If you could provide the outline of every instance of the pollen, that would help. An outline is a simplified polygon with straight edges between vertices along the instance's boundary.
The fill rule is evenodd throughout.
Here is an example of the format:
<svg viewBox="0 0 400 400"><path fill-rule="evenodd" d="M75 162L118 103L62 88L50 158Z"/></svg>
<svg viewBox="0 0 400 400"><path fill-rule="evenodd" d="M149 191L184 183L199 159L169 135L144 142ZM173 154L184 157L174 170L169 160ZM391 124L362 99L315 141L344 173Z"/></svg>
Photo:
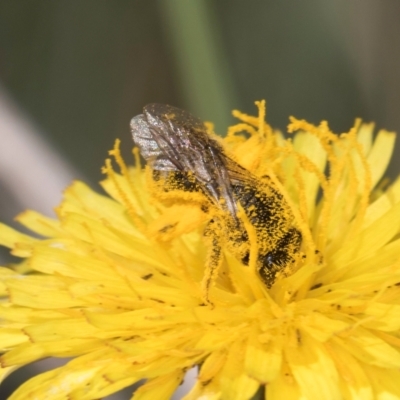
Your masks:
<svg viewBox="0 0 400 400"><path fill-rule="evenodd" d="M209 148L220 158L216 169L198 167L199 156L190 171L177 168L188 160L161 160L163 151L141 167L138 148L133 150L134 166L129 166L121 157L118 140L103 168L105 178L101 185L107 194L99 194L78 180L65 190L63 202L56 209L57 217L52 219L30 210L16 217L20 223L35 233L35 238L0 224L0 243L22 260L18 265L0 267L1 315L0 339L2 379L25 364L48 357L71 358L64 366L42 373L22 384L8 399L99 399L138 382L142 383L132 399L171 398L190 367L198 370L196 381L184 399L250 399L257 394L269 399L400 399L400 180L389 183L383 177L393 151L395 134L382 130L375 134L373 125L357 120L347 133L332 133L326 121L316 125L292 117L288 127L289 139L265 122L265 102L256 102L258 115L252 116L234 110L238 123L228 129L227 137L213 141L211 124L203 131L197 119L181 120L185 112L155 105L148 109L161 119L166 109L168 124L180 124L187 129L194 125L199 142L210 139ZM140 127L146 126L144 116L139 116ZM218 180L207 180L210 170ZM140 132L147 141L151 132ZM228 182L219 179L221 171Z"/></svg>

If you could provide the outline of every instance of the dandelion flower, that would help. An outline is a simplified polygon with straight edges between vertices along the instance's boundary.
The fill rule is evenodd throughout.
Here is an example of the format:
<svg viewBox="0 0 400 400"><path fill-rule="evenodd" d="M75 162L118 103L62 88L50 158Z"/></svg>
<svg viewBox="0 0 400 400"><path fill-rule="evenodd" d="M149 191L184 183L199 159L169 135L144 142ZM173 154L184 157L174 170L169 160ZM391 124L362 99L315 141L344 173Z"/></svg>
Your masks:
<svg viewBox="0 0 400 400"><path fill-rule="evenodd" d="M221 264L211 283L206 289L210 302L204 302L205 289L202 285L211 244L203 234L211 217L196 192L181 192L181 198L167 199L140 163L137 148L135 167L128 167L121 157L117 143L111 153L118 167L118 173L108 159L104 171L107 176L102 185L108 196L96 193L81 182L75 182L66 190L55 220L29 210L18 217L18 221L37 234L34 238L3 225L0 229L0 242L23 260L18 266L0 268L2 299L0 306L1 374L3 378L19 367L46 357L72 357L67 364L34 377L18 388L9 399L98 399L140 381L146 382L133 394L133 399L169 399L184 377L185 371L194 366L199 370L197 381L184 399L250 399L263 387L266 399L400 399L400 180L389 185L382 179L393 150L394 134L384 131L373 136L373 125L362 124L358 119L348 133L335 136L324 121L318 127L292 117L287 131L295 135L288 139L264 122L264 102L257 102L259 115L254 117L235 111L239 123L229 128L227 136L219 141L229 156L260 180L267 174L293 217L293 224L302 236L301 247L289 265L276 274L273 284L268 288L251 261L247 267L224 245ZM240 216L248 234L251 251L257 252L263 244L243 212Z"/></svg>

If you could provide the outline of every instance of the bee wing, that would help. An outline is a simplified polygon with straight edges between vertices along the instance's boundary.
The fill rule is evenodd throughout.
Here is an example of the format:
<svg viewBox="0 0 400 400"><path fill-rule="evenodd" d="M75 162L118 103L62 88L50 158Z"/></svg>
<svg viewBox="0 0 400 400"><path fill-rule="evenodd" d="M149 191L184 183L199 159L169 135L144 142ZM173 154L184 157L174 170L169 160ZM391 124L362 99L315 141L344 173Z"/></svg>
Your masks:
<svg viewBox="0 0 400 400"><path fill-rule="evenodd" d="M134 143L139 147L141 155L150 166L153 169L164 171L173 171L179 167L172 162L173 158L169 157L167 152L165 152L164 146L157 141L157 136L152 133L146 120L143 114L139 114L133 118L130 123L131 131Z"/></svg>
<svg viewBox="0 0 400 400"><path fill-rule="evenodd" d="M218 142L211 138L208 134L202 121L196 118L186 111L170 106L158 104L150 104L144 108L144 115L135 116L131 122L133 140L140 149L142 155L151 168L161 171L179 171L187 173L192 173L216 205L229 211L232 216L236 218L238 210L232 192L232 181L243 182L248 181L251 176L247 171L225 155L224 151Z"/></svg>
<svg viewBox="0 0 400 400"><path fill-rule="evenodd" d="M226 167L230 181L234 184L245 185L247 184L253 186L258 184L259 182L255 176L249 171L227 156L226 159Z"/></svg>

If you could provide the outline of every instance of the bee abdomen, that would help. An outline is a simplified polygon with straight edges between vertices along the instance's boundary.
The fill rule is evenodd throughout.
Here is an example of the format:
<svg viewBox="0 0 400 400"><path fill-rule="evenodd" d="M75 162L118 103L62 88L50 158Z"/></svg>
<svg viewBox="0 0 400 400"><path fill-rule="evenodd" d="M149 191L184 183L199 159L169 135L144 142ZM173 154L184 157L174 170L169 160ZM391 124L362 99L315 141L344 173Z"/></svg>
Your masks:
<svg viewBox="0 0 400 400"><path fill-rule="evenodd" d="M298 252L301 246L302 236L300 232L296 228L292 227L278 242L273 249L265 254L259 254L258 261L259 266L258 271L261 278L267 287L271 287L275 280L277 273L283 270L295 261L295 256Z"/></svg>

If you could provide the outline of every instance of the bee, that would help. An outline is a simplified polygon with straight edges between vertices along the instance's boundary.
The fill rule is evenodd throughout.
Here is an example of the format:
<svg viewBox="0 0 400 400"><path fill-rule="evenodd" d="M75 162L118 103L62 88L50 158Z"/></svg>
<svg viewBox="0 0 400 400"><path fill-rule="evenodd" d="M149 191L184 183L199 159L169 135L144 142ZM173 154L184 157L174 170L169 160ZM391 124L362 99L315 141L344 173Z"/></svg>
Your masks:
<svg viewBox="0 0 400 400"><path fill-rule="evenodd" d="M136 115L131 121L131 130L134 143L151 169L154 181L159 183L164 192L177 190L202 194L205 199L205 210L214 209L203 234L211 244L203 282L203 287L207 303L210 286L216 277L218 269L222 262L222 248L225 247L245 265L249 265L250 255L250 236L240 212L245 212L245 217L252 227L257 239L257 250L256 269L261 279L268 288L274 284L277 274L294 262L301 245L302 235L293 225L294 219L289 207L282 195L267 176L259 178L240 165L228 155L221 144L209 134L203 122L186 111L172 106L160 104L149 104L143 108L143 114Z"/></svg>

